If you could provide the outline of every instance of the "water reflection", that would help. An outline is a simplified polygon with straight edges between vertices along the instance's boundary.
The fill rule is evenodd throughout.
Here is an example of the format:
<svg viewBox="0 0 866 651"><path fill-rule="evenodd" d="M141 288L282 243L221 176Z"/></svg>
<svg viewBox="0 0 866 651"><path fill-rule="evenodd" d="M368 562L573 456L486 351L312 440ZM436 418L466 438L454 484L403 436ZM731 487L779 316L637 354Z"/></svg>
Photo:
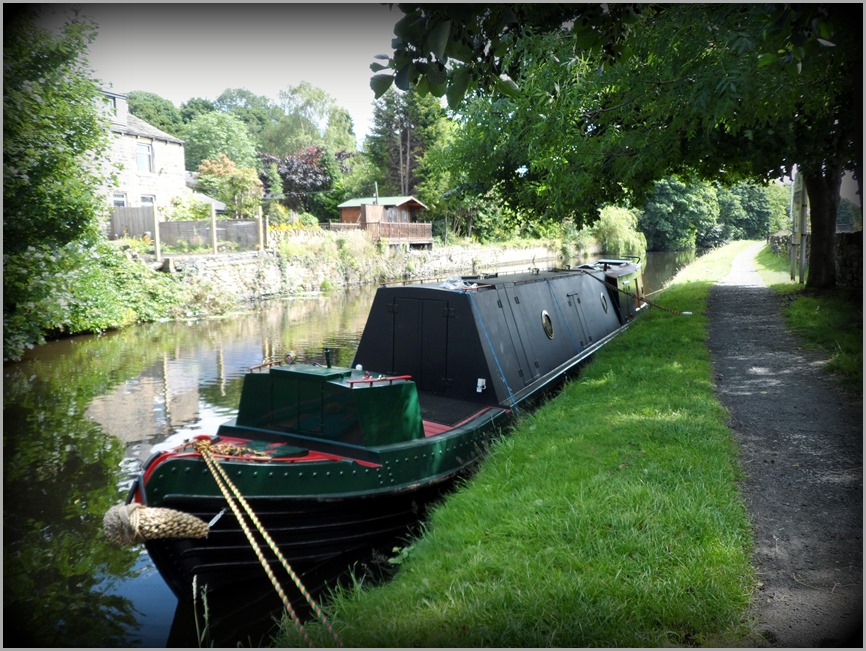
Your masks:
<svg viewBox="0 0 866 651"><path fill-rule="evenodd" d="M152 324L98 337L81 337L52 343L33 351L21 362L4 366L4 618L17 626L7 626L3 643L24 646L154 646L153 615L169 602L174 613L174 600L140 548L111 547L102 537L102 515L124 497L126 486L154 446L171 436L214 431L217 425L235 414L244 370L268 357L292 350L302 359L323 362L322 348L331 347L335 364L350 363L375 289L369 288L342 294L274 302L260 308L221 319L190 323ZM157 646L164 645L171 619L163 613L161 641Z"/></svg>
<svg viewBox="0 0 866 651"><path fill-rule="evenodd" d="M644 261L644 275L645 289L648 294L655 294L663 288L664 284L674 277L678 271L690 264L701 253L693 249L684 251L664 252L647 252Z"/></svg>

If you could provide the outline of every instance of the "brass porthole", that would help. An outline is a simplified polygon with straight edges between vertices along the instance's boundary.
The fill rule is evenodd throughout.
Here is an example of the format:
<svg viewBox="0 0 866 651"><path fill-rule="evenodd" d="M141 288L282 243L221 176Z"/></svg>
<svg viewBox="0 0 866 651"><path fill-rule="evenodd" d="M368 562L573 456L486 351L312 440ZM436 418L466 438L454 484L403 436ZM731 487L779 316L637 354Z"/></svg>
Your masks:
<svg viewBox="0 0 866 651"><path fill-rule="evenodd" d="M546 335L550 340L554 339L554 330L551 318L546 310L543 310L541 314L542 326Z"/></svg>
<svg viewBox="0 0 866 651"><path fill-rule="evenodd" d="M600 293L600 298L603 310L606 314L608 311L608 304L607 299L604 293Z"/></svg>

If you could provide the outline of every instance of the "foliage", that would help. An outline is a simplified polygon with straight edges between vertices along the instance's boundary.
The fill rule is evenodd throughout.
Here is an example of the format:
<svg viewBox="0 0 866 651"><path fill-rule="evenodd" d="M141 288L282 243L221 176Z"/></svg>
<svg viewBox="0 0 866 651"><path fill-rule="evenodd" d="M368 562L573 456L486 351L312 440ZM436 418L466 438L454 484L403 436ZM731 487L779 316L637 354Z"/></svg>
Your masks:
<svg viewBox="0 0 866 651"><path fill-rule="evenodd" d="M647 248L646 236L637 230L637 217L634 212L624 208L613 206L607 206L600 211L599 219L593 224L591 231L596 241L600 244L605 253L615 255L632 255L643 256Z"/></svg>
<svg viewBox="0 0 866 651"><path fill-rule="evenodd" d="M704 247L709 241L711 246L715 245L711 237L718 228L719 204L715 188L707 184L693 183L689 184L678 178L671 177L657 182L654 192L643 208L639 220L639 228L646 235L648 249L652 251L669 251L694 248L698 246Z"/></svg>
<svg viewBox="0 0 866 651"><path fill-rule="evenodd" d="M354 152L357 148L357 142L351 115L347 110L341 107L335 106L330 109L324 135L324 142L327 147L333 151L342 152Z"/></svg>
<svg viewBox="0 0 866 651"><path fill-rule="evenodd" d="M278 158L267 155L262 155L262 164L266 169L275 164L282 182L282 186L285 197L284 204L293 211L313 213L323 221L336 214L334 199L328 197L342 172L341 165L349 155L344 153L336 156L324 147L318 146L311 146L293 154Z"/></svg>
<svg viewBox="0 0 866 651"><path fill-rule="evenodd" d="M41 26L43 7L27 4L4 13L3 149L4 153L3 198L3 228L4 252L21 251L44 244L60 247L77 240L95 240L104 200L100 190L105 180L98 172L108 146L107 112L99 108L106 102L91 74L85 57L89 43L95 38L96 26L72 14L57 31Z"/></svg>
<svg viewBox="0 0 866 651"><path fill-rule="evenodd" d="M837 226L855 231L862 230L862 210L859 205L846 198L841 198L837 215Z"/></svg>
<svg viewBox="0 0 866 651"><path fill-rule="evenodd" d="M191 122L200 115L217 110L213 102L204 98L194 97L182 103L179 110L181 115L182 120L185 125Z"/></svg>
<svg viewBox="0 0 866 651"><path fill-rule="evenodd" d="M199 175L196 182L204 192L217 198L225 203L228 210L239 217L256 217L263 194L263 185L254 168L238 166L225 155L221 155L214 159L202 161L199 167Z"/></svg>
<svg viewBox="0 0 866 651"><path fill-rule="evenodd" d="M218 109L238 115L248 126L258 153L278 158L311 146L324 146L336 152L355 152L356 142L351 118L346 109L338 106L333 98L324 91L305 81L299 85L279 92L279 102L274 102L265 96L257 96L245 89L227 89L217 101Z"/></svg>
<svg viewBox="0 0 866 651"><path fill-rule="evenodd" d="M287 208L279 202L268 202L267 213L269 226L280 226L291 223L294 214Z"/></svg>
<svg viewBox="0 0 866 651"><path fill-rule="evenodd" d="M766 194L771 213L770 222L770 233L775 233L784 230L790 231L791 227L791 183L770 182L766 187Z"/></svg>
<svg viewBox="0 0 866 651"><path fill-rule="evenodd" d="M255 137L271 122L279 119L283 112L268 97L256 95L247 89L243 88L225 89L213 103L215 110L231 114L240 119L247 127L251 136Z"/></svg>
<svg viewBox="0 0 866 651"><path fill-rule="evenodd" d="M395 26L394 55L374 64L371 85L380 97L391 84L447 97L455 109L465 96L475 103L477 92L485 92L488 109L507 119L508 128L487 132L488 139L474 142L478 150L493 153L506 174L518 170L503 155L523 155L528 172L519 188L524 202L539 193L564 216L592 214L601 205L620 202L625 194L638 206L662 177L692 172L727 185L746 179L765 181L791 174L796 163L804 176L811 205L813 242L808 285L819 289L835 285L833 234L842 171L849 168L862 178L862 34L862 6L854 5L696 4L631 5L400 5L406 16Z"/></svg>
<svg viewBox="0 0 866 651"><path fill-rule="evenodd" d="M282 108L286 114L297 119L299 124L305 124L309 134L314 139L305 144L323 144L323 138L332 109L336 106L334 99L325 91L303 80L298 86L290 87L286 90L279 93L279 97Z"/></svg>
<svg viewBox="0 0 866 651"><path fill-rule="evenodd" d="M452 170L449 154L452 149L459 125L454 121L441 117L430 128L430 140L420 160L416 171L419 179L416 189L418 198L429 208L425 214L425 221L432 221L434 231L444 232L452 227L450 213L460 210L462 203L453 191L456 177Z"/></svg>
<svg viewBox="0 0 866 651"><path fill-rule="evenodd" d="M265 211L270 223L284 223L288 221L290 213L286 207L280 202L285 199L285 194L283 190L283 182L280 176L276 162L271 162L265 169L265 173L260 177L263 183L264 191Z"/></svg>
<svg viewBox="0 0 866 651"><path fill-rule="evenodd" d="M183 133L183 119L180 110L170 101L154 93L139 90L128 93L127 98L130 113L169 134L179 138Z"/></svg>
<svg viewBox="0 0 866 651"><path fill-rule="evenodd" d="M106 241L92 246L79 243L70 243L61 248L52 248L46 245L35 246L21 252L4 255L4 360L19 360L25 350L45 341L45 337L88 332L100 332L140 322L145 322L170 317L181 303L178 290L170 277L151 271L139 263L132 261Z"/></svg>
<svg viewBox="0 0 866 651"><path fill-rule="evenodd" d="M749 182L741 182L728 189L719 189L720 212L719 221L724 224L729 231L727 240L746 239L765 239L771 231L770 229L773 210L769 198L769 187Z"/></svg>
<svg viewBox="0 0 866 651"><path fill-rule="evenodd" d="M435 140L442 127L438 125L446 116L435 98L414 93L391 90L374 104L373 127L365 142L365 152L378 170L379 190L382 195L410 196L416 194L416 187L422 180L419 171L419 166L427 150L435 144Z"/></svg>
<svg viewBox="0 0 866 651"><path fill-rule="evenodd" d="M186 166L188 170L195 170L203 161L218 159L222 154L235 162L238 166L255 168L257 162L253 142L243 122L233 115L217 112L211 112L200 115L187 125L185 150Z"/></svg>
<svg viewBox="0 0 866 651"><path fill-rule="evenodd" d="M197 199L191 195L186 195L178 197L172 197L169 208L162 213L167 221L187 221L209 219L211 216L211 204Z"/></svg>

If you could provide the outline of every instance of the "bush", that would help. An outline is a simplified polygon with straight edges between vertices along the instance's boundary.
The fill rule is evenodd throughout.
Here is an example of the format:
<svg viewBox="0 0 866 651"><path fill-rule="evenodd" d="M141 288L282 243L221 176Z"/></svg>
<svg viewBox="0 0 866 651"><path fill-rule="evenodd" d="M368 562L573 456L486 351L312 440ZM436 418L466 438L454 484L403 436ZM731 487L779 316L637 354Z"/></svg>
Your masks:
<svg viewBox="0 0 866 651"><path fill-rule="evenodd" d="M171 200L171 206L163 213L167 221L186 221L210 219L211 215L211 208L209 203L195 199L192 195L183 197L176 197Z"/></svg>
<svg viewBox="0 0 866 651"><path fill-rule="evenodd" d="M637 230L638 219L634 213L626 209L615 206L606 206L600 212L599 218L593 225L591 230L594 237L601 245L605 253L616 255L643 255L647 248L646 237Z"/></svg>
<svg viewBox="0 0 866 651"><path fill-rule="evenodd" d="M132 260L106 240L91 246L73 242L62 247L32 246L22 252L4 256L4 360L19 360L26 350L44 342L46 338L65 334L96 333L140 322L146 322L172 317L183 302L181 287L170 277L154 271Z"/></svg>

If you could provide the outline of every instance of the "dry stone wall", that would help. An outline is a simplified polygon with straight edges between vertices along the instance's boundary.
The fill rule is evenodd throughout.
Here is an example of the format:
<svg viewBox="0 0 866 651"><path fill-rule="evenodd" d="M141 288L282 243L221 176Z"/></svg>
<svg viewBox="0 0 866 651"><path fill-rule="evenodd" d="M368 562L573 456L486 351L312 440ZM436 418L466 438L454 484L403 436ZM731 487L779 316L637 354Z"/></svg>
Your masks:
<svg viewBox="0 0 866 651"><path fill-rule="evenodd" d="M361 261L351 258L336 260L312 259L308 257L282 257L272 250L212 255L182 255L165 257L162 266L163 270L181 275L183 281L194 287L200 300L227 302L244 302L320 291L326 288L342 288L366 284L406 280L416 281L442 279L453 276L557 265L556 252L547 248L511 249L492 247L437 247L431 251L389 251L376 258Z"/></svg>
<svg viewBox="0 0 866 651"><path fill-rule="evenodd" d="M862 287L863 269L863 231L854 232L837 232L836 237L836 266L837 284L841 286ZM770 236L769 241L772 250L779 255L788 255L788 247L792 235L784 233L780 233ZM810 251L810 237L807 233L805 239L807 261Z"/></svg>

